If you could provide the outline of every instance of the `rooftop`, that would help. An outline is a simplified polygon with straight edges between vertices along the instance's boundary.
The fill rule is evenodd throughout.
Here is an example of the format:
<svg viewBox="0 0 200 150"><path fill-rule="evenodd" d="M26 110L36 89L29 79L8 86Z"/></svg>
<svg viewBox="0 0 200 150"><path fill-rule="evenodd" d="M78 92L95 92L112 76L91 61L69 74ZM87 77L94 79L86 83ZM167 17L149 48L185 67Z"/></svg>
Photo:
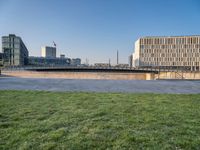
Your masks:
<svg viewBox="0 0 200 150"><path fill-rule="evenodd" d="M200 35L183 35L179 36L145 36L138 39L145 38L169 38L182 37L200 37Z"/></svg>

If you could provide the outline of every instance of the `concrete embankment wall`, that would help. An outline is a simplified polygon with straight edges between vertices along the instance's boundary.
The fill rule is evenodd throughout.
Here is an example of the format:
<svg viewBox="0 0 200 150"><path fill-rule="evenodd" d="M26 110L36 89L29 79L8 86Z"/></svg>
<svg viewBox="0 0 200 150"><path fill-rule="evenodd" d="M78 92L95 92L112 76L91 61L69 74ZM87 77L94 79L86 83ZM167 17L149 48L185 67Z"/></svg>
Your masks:
<svg viewBox="0 0 200 150"><path fill-rule="evenodd" d="M46 72L28 71L2 71L2 75L5 76L17 77L28 78L57 78L76 79L103 79L120 80L150 80L154 79L154 73L124 73L106 72Z"/></svg>
<svg viewBox="0 0 200 150"><path fill-rule="evenodd" d="M155 78L164 79L182 79L195 80L199 80L200 78L200 72L160 72L159 75L156 75Z"/></svg>

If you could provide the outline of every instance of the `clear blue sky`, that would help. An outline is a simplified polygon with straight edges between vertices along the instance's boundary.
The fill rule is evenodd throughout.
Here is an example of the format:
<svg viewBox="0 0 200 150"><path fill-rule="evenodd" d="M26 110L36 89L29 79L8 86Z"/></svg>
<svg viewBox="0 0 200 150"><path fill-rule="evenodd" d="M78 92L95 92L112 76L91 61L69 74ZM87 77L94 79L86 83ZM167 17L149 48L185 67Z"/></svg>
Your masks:
<svg viewBox="0 0 200 150"><path fill-rule="evenodd" d="M21 37L25 43L31 55L40 56L40 47L44 45L52 45L52 41L57 42L58 54L64 53L69 57L81 57L83 63L87 57L89 59L89 63L100 62L108 62L108 59L111 58L111 63L116 63L116 51L119 50L120 62L123 63L128 63L128 56L133 52L134 42L140 37L144 36L181 35L200 35L200 0L0 0L0 36L7 35L13 33Z"/></svg>

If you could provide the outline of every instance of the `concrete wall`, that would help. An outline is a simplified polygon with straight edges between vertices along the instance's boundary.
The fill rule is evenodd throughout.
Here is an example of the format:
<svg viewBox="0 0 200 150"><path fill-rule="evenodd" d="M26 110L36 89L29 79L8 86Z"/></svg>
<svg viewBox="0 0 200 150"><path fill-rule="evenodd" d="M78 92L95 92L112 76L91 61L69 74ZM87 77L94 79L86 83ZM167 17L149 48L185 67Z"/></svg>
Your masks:
<svg viewBox="0 0 200 150"><path fill-rule="evenodd" d="M2 76L22 77L23 78L57 78L76 79L102 79L121 80L145 80L164 79L182 79L182 75L183 77L183 79L193 79L200 80L200 72L175 72L160 72L158 76L158 74L150 73L123 73L103 72L46 72L28 71L3 71L1 72Z"/></svg>
<svg viewBox="0 0 200 150"><path fill-rule="evenodd" d="M200 72L160 72L159 75L156 75L155 78L164 79L189 79L193 80L192 79L196 80L200 79Z"/></svg>
<svg viewBox="0 0 200 150"><path fill-rule="evenodd" d="M154 79L154 74L148 73L121 73L103 72L46 72L28 71L2 71L2 75L7 76L19 77L30 78L57 78L76 79L104 79L121 80L150 80Z"/></svg>

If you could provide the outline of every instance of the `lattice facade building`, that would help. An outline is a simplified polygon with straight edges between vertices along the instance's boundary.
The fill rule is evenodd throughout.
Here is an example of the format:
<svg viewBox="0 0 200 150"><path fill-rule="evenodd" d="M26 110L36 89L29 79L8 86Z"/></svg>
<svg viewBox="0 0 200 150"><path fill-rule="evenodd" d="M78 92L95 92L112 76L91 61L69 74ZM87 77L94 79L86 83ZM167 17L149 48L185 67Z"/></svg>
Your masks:
<svg viewBox="0 0 200 150"><path fill-rule="evenodd" d="M161 67L184 68L199 69L200 67L200 36L172 36L174 37L169 36L171 37L145 37L138 39L135 43L135 51L133 54L133 66L136 67Z"/></svg>

